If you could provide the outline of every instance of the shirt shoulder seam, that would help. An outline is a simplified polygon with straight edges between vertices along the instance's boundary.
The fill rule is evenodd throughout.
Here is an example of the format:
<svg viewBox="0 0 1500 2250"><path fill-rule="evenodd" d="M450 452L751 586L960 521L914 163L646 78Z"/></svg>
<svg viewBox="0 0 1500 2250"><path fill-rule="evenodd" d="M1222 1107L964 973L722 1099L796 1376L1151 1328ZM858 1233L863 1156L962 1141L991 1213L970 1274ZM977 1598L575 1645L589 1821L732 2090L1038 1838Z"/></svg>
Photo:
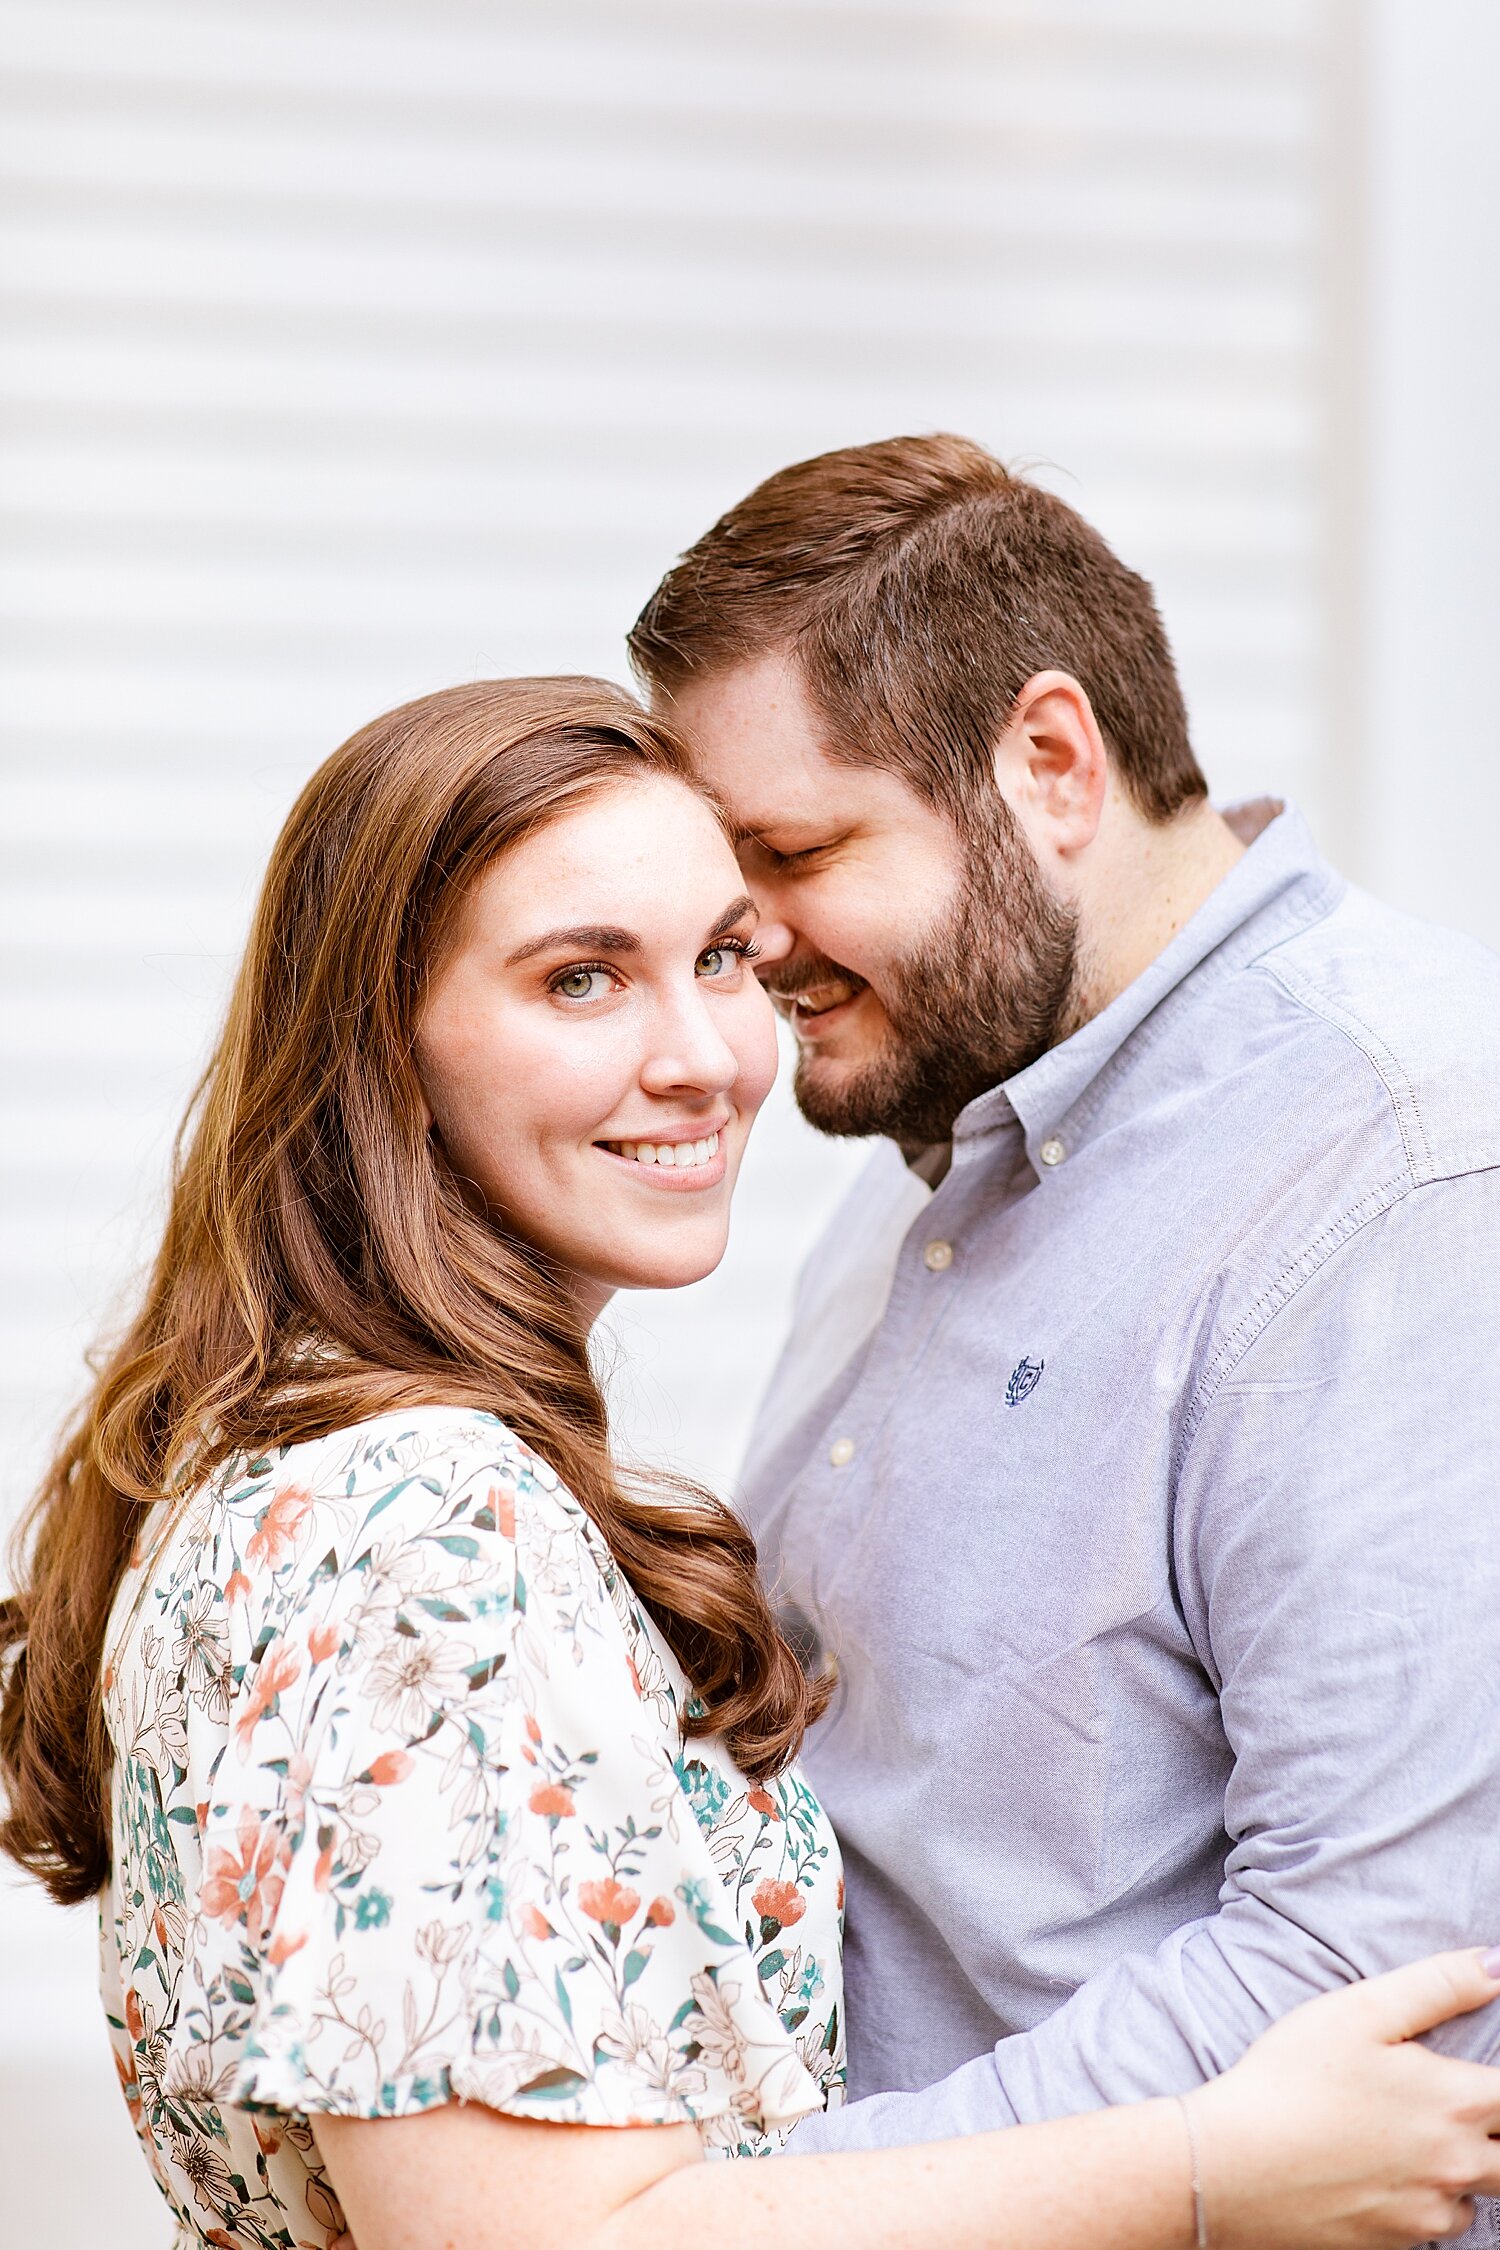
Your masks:
<svg viewBox="0 0 1500 2250"><path fill-rule="evenodd" d="M1219 1343L1194 1392L1174 1450L1173 1476L1180 1474L1197 1431L1214 1398L1276 1316L1291 1302L1337 1250L1414 1191L1417 1185L1406 1171L1373 1187L1336 1217L1277 1274Z"/></svg>
<svg viewBox="0 0 1500 2250"><path fill-rule="evenodd" d="M1412 1081L1391 1049L1370 1024L1355 1011L1321 991L1300 971L1275 954L1262 956L1256 966L1282 987L1289 997L1338 1032L1363 1055L1382 1084L1395 1119L1414 1184L1423 1184L1439 1175L1425 1121Z"/></svg>

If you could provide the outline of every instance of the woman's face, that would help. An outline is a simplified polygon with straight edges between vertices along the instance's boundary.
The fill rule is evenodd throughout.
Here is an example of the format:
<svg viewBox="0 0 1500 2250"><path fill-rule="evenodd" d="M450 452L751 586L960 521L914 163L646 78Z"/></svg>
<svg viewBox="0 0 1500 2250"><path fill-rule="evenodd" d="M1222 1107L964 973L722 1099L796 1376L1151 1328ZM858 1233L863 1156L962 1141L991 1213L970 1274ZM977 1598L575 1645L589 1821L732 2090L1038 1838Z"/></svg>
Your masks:
<svg viewBox="0 0 1500 2250"><path fill-rule="evenodd" d="M584 1315L591 1319L614 1289L680 1287L713 1271L727 1243L730 1197L750 1125L776 1074L774 1015L747 961L756 917L729 845L708 807L691 789L666 776L611 784L501 856L479 880L465 905L457 940L434 980L417 1029L417 1065L432 1124L452 1167L516 1233L573 1273Z"/></svg>

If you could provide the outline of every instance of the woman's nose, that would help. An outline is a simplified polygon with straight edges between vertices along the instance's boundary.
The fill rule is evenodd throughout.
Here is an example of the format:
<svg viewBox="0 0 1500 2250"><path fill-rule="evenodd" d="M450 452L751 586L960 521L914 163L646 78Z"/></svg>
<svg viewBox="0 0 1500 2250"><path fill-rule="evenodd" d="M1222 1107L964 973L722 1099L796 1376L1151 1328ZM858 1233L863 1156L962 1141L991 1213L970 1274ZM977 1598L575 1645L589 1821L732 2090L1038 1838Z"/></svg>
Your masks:
<svg viewBox="0 0 1500 2250"><path fill-rule="evenodd" d="M726 1092L740 1076L740 1059L720 1029L707 1002L696 992L692 998L658 1019L650 1050L641 1072L641 1084L650 1092L669 1092L680 1089L712 1093Z"/></svg>

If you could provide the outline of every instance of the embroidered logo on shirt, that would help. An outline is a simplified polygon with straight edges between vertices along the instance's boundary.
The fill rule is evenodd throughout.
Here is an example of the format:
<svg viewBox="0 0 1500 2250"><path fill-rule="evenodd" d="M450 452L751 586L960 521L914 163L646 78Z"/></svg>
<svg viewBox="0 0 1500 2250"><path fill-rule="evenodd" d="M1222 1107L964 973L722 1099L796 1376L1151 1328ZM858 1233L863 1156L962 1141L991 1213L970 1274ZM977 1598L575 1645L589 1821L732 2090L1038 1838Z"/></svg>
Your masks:
<svg viewBox="0 0 1500 2250"><path fill-rule="evenodd" d="M1033 1362L1024 1355L1009 1378L1005 1393L1005 1403L1008 1408L1015 1408L1030 1396L1040 1381L1046 1361Z"/></svg>

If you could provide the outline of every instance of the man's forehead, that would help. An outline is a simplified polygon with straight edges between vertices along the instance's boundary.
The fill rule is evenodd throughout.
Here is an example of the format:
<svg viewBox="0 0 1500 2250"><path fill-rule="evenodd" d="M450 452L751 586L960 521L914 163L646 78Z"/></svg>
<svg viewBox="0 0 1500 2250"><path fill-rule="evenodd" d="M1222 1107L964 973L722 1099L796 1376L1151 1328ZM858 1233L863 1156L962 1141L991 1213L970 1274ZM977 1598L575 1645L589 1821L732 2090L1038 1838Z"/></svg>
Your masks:
<svg viewBox="0 0 1500 2250"><path fill-rule="evenodd" d="M849 768L827 757L816 720L798 681L781 664L763 660L722 675L686 684L672 698L670 713L695 767L723 799L736 829L751 835L771 825L825 817L830 798L848 787Z"/></svg>

